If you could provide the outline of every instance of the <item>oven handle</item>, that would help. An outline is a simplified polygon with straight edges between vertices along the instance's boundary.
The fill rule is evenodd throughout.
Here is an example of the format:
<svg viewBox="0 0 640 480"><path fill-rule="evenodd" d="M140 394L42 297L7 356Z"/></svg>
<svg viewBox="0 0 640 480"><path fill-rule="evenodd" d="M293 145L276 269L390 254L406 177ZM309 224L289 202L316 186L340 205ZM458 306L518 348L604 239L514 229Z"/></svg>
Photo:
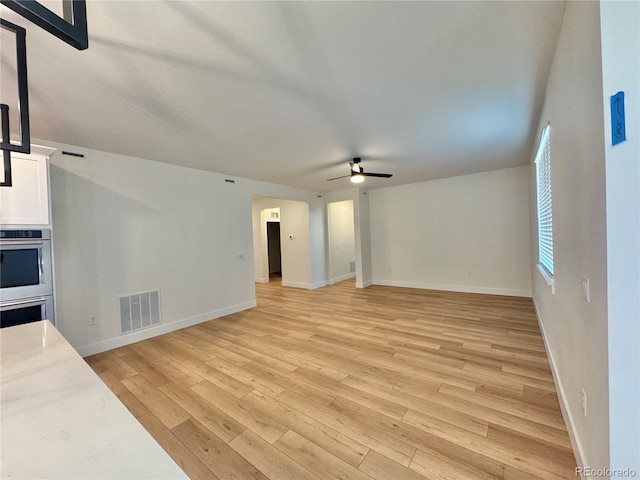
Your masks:
<svg viewBox="0 0 640 480"><path fill-rule="evenodd" d="M47 300L47 298L45 297L34 297L32 298L14 301L1 302L0 304L0 308L4 307L15 306L26 304L42 302Z"/></svg>
<svg viewBox="0 0 640 480"><path fill-rule="evenodd" d="M44 245L44 241L40 241L14 240L4 240L0 241L0 246L9 246L18 245L22 246L23 245L27 246Z"/></svg>

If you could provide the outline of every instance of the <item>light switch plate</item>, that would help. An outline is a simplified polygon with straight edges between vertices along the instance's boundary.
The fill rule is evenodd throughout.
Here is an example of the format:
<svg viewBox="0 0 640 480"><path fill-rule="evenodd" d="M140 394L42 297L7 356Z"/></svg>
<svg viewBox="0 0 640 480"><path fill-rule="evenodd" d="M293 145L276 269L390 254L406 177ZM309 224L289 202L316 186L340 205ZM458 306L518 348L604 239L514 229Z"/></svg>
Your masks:
<svg viewBox="0 0 640 480"><path fill-rule="evenodd" d="M582 295L585 301L589 303L590 301L590 285L589 278L583 275L581 283L582 291Z"/></svg>

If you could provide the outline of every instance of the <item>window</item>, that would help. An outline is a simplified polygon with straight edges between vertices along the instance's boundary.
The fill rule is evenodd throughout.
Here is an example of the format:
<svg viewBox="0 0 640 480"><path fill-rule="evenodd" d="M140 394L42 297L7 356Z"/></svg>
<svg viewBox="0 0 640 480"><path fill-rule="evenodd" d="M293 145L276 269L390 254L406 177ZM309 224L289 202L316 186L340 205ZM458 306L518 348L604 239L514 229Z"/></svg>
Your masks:
<svg viewBox="0 0 640 480"><path fill-rule="evenodd" d="M553 239L552 204L551 167L550 140L550 126L548 125L543 131L539 147L535 161L536 167L538 234L539 264L545 269L548 276L553 276L554 272Z"/></svg>

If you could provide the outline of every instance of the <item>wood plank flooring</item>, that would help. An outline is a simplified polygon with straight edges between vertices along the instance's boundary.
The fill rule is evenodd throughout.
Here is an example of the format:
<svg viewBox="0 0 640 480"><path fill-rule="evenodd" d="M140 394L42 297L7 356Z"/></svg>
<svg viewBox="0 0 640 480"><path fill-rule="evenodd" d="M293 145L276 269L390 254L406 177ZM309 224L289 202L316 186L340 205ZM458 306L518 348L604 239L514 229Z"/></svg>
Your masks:
<svg viewBox="0 0 640 480"><path fill-rule="evenodd" d="M369 480L574 478L575 461L560 410L547 358L530 299L373 286L363 290L354 288L352 280L314 291L286 288L277 283L256 285L259 307L87 358L87 362L192 479L318 479Z"/></svg>

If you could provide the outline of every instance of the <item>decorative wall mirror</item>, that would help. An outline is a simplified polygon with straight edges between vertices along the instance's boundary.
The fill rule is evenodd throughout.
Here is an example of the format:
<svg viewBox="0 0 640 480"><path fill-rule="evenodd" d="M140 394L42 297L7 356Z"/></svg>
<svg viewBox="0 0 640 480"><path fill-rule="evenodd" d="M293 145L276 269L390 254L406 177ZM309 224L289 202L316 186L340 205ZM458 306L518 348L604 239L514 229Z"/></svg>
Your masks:
<svg viewBox="0 0 640 480"><path fill-rule="evenodd" d="M12 186L10 152L30 153L30 137L27 74L26 45L26 33L25 29L3 19L0 20L3 37L6 32L12 34L15 40L16 60L15 66L17 91L17 103L19 119L20 140L19 144L12 143L10 137L10 109L8 104L1 103L0 108L0 113L2 140L1 145L3 153L3 169L4 173L0 186Z"/></svg>
<svg viewBox="0 0 640 480"><path fill-rule="evenodd" d="M88 32L87 27L86 4L85 0L60 0L62 7L62 16L60 16L39 2L32 0L1 0L1 3L35 24L79 50L83 50L88 48Z"/></svg>
<svg viewBox="0 0 640 480"><path fill-rule="evenodd" d="M30 153L30 136L26 49L26 29L0 18L3 38L8 31L15 38L16 54L15 70L17 75L16 81L17 89L17 107L19 118L20 144L12 143L10 137L11 131L10 127L11 115L10 106L6 103L2 103L0 109L1 131L2 136L1 145L3 156L3 175L0 179L0 186L12 186L11 157L11 152ZM88 36L85 0L60 0L61 16L35 0L0 0L1 4L9 8L80 51L88 48Z"/></svg>

